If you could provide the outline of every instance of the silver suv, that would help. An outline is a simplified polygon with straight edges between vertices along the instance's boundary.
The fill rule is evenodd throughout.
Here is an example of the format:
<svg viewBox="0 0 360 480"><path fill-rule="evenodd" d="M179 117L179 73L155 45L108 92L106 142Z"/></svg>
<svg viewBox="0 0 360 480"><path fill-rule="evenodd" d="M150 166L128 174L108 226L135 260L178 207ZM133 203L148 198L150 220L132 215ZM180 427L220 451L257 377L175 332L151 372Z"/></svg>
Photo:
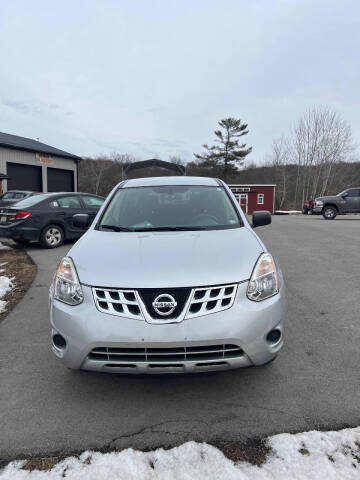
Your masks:
<svg viewBox="0 0 360 480"><path fill-rule="evenodd" d="M141 373L198 372L266 364L274 359L283 345L284 289L282 274L275 261L252 228L272 222L269 212L260 211L253 214L253 226L249 223L228 187L220 180L196 177L160 177L127 180L115 187L103 205L90 228L61 261L50 289L50 318L52 330L52 350L69 368L111 372ZM76 215L73 220L79 227L88 222L87 215Z"/></svg>

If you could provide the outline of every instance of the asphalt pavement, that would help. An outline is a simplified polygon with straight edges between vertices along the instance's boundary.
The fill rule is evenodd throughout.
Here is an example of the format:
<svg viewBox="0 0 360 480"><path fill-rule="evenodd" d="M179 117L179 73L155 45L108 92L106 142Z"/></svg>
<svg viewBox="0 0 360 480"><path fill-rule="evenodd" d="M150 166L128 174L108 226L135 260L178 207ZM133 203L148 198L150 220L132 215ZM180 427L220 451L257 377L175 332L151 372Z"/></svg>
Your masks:
<svg viewBox="0 0 360 480"><path fill-rule="evenodd" d="M276 362L264 367L189 376L131 376L69 371L55 358L50 350L48 315L48 288L57 263L72 245L68 244L56 250L44 250L33 244L26 249L38 265L37 277L24 298L0 325L0 461L27 455L48 455L94 449L124 448L129 447L151 449L160 446L173 446L188 440L213 442L245 440L282 432L291 432L315 429L328 429L358 425L360 420L360 312L359 304L360 280L360 216L337 217L336 221L325 221L321 217L283 216L273 218L273 224L256 230L270 250L278 257L284 273L288 294L288 309L285 347Z"/></svg>

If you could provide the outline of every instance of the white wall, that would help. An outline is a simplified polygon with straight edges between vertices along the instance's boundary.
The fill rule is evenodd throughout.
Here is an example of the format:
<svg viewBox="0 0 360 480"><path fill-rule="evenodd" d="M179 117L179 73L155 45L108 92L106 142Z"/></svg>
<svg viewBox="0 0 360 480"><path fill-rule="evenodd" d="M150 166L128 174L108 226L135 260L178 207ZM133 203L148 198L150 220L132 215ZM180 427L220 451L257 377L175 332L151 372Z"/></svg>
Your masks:
<svg viewBox="0 0 360 480"><path fill-rule="evenodd" d="M29 165L42 166L42 175L43 191L47 193L47 166L55 168L70 170L74 171L74 188L77 192L77 165L74 160L58 157L51 154L51 163L45 165L36 160L36 153L18 150L2 147L0 147L0 172L7 174L6 165L7 162L17 163ZM3 192L7 192L7 182L5 179L2 183L3 187Z"/></svg>

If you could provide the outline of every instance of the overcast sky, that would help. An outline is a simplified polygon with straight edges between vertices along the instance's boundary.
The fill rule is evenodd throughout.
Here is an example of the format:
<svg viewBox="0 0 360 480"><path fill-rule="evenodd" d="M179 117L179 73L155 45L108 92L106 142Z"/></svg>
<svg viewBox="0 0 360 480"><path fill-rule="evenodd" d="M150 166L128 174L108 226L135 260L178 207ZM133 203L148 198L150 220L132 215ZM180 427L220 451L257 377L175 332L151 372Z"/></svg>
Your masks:
<svg viewBox="0 0 360 480"><path fill-rule="evenodd" d="M193 152L199 152L203 143L211 143L216 122L226 116L236 116L248 123L250 132L246 139L247 144L254 147L249 159L260 163L271 149L272 139L282 136L307 107L314 105L328 105L336 109L351 124L355 141L360 144L360 0L114 0L58 1L0 0L0 131L33 138L79 155L95 155L114 152L134 154L139 160L154 157L166 159L172 154L191 161Z"/></svg>

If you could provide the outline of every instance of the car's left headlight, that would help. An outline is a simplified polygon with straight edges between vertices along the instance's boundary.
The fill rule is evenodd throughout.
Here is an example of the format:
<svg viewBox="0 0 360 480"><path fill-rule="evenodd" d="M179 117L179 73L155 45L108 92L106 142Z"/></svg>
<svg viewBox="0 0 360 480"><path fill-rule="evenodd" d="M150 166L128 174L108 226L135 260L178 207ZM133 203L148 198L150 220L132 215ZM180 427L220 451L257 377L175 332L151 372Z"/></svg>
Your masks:
<svg viewBox="0 0 360 480"><path fill-rule="evenodd" d="M316 200L315 203L317 206L323 206L323 201L319 200Z"/></svg>
<svg viewBox="0 0 360 480"><path fill-rule="evenodd" d="M257 301L261 301L275 295L279 292L279 279L273 256L269 253L262 253L256 263L250 279L247 292L247 296L250 300Z"/></svg>
<svg viewBox="0 0 360 480"><path fill-rule="evenodd" d="M64 257L61 261L55 275L53 283L53 292L54 298L69 305L75 306L80 304L83 300L83 293L76 270L74 263L70 257Z"/></svg>

